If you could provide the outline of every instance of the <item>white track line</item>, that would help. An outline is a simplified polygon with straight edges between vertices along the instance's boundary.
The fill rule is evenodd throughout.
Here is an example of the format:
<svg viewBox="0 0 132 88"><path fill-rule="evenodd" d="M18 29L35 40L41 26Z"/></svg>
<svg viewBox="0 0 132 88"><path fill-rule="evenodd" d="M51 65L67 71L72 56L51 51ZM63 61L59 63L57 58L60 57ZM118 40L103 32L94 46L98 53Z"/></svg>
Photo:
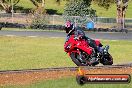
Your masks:
<svg viewBox="0 0 132 88"><path fill-rule="evenodd" d="M16 36L17 35L4 35L10 37Z"/></svg>
<svg viewBox="0 0 132 88"><path fill-rule="evenodd" d="M117 40L110 40L113 41L119 41Z"/></svg>
<svg viewBox="0 0 132 88"><path fill-rule="evenodd" d="M29 37L31 37L34 38L39 36L26 36Z"/></svg>
<svg viewBox="0 0 132 88"><path fill-rule="evenodd" d="M60 37L49 37L52 38L62 38Z"/></svg>

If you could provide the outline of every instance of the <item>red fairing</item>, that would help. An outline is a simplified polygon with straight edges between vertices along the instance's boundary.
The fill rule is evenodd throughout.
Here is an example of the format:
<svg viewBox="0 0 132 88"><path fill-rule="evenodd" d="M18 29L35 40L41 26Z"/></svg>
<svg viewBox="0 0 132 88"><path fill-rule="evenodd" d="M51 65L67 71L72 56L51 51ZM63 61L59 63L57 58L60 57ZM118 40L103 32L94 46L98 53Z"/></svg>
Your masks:
<svg viewBox="0 0 132 88"><path fill-rule="evenodd" d="M95 42L98 47L100 43L101 44L99 39L95 39Z"/></svg>
<svg viewBox="0 0 132 88"><path fill-rule="evenodd" d="M71 35L69 39L64 45L64 51L68 53L69 53L69 56L71 52L78 52L77 49L79 49L89 54L90 56L92 53L92 48L90 47L89 46L85 39L81 39L81 38L75 40L74 37L74 35Z"/></svg>

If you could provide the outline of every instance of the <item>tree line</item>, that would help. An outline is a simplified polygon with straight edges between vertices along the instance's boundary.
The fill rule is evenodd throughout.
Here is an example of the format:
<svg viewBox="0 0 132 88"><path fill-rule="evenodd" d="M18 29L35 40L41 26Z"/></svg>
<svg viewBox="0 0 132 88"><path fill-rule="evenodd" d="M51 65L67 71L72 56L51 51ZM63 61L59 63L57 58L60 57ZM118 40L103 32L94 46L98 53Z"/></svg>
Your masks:
<svg viewBox="0 0 132 88"><path fill-rule="evenodd" d="M95 5L96 4L101 7L104 7L105 9L109 9L112 4L116 4L117 10L117 20L118 18L117 23L120 25L118 26L124 28L124 22L125 24L124 20L126 12L126 10L128 6L128 4L130 0L64 0L68 2L66 3L70 3L71 1L74 2L83 1L86 6L90 6L93 1ZM6 13L11 13L12 11L12 6L14 6L14 7L18 4L20 0L0 0L0 7L4 10L5 10ZM45 13L45 8L44 10L45 6L45 0L30 0L36 8L34 11L34 12L36 11L42 14ZM55 0L56 2L60 4L60 2L64 1L62 0Z"/></svg>

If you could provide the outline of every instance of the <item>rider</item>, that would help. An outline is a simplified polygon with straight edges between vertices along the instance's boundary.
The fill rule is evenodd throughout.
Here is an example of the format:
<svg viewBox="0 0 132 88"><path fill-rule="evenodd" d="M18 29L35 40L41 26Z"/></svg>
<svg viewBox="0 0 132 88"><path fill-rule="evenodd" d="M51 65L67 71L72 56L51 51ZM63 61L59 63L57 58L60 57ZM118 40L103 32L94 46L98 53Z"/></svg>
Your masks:
<svg viewBox="0 0 132 88"><path fill-rule="evenodd" d="M103 46L101 43L99 47L97 47L95 41L93 39L89 38L86 36L85 35L85 34L81 28L77 27L75 29L75 25L73 23L68 20L65 24L65 28L67 35L68 33L66 41L68 41L68 40L70 36L70 35L75 34L75 38L76 40L79 34L80 36L81 34L82 38L86 39L89 45L93 48L94 48L95 52L99 52L100 50L100 48L98 48Z"/></svg>

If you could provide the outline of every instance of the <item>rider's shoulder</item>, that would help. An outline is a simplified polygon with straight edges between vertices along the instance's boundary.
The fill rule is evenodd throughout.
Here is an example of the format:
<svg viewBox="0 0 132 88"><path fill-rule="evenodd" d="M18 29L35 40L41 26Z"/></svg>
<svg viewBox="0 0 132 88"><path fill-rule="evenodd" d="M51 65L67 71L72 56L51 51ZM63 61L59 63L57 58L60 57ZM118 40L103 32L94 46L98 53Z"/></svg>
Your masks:
<svg viewBox="0 0 132 88"><path fill-rule="evenodd" d="M83 31L81 27L77 26L76 29L82 31Z"/></svg>

